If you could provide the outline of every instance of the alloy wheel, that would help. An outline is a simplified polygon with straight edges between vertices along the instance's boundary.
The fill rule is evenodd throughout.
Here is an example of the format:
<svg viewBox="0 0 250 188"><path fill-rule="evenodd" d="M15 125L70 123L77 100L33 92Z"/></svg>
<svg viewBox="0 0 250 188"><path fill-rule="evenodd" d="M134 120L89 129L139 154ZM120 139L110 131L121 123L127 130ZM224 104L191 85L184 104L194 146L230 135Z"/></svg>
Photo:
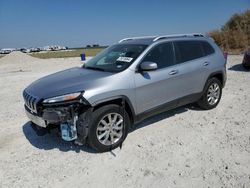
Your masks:
<svg viewBox="0 0 250 188"><path fill-rule="evenodd" d="M207 100L209 104L210 105L214 105L219 101L220 95L220 86L216 83L212 83L209 87L207 94Z"/></svg>
<svg viewBox="0 0 250 188"><path fill-rule="evenodd" d="M102 118L99 122L96 131L96 135L99 142L104 145L108 146L112 145L116 143L122 138L123 130L123 117L118 113L110 113L102 117Z"/></svg>

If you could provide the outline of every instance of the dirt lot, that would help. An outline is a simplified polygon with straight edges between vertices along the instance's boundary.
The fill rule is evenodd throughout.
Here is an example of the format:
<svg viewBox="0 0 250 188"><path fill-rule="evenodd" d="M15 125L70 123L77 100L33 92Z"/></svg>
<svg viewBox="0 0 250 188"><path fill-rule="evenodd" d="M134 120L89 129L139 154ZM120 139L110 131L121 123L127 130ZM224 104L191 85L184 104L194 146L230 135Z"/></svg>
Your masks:
<svg viewBox="0 0 250 188"><path fill-rule="evenodd" d="M22 90L34 80L45 75L70 67L82 65L79 58L55 59L41 60L18 53L14 53L0 59L0 113L0 171L0 187L136 187L250 187L250 86L250 72L244 70L241 66L242 56L229 56L228 63L228 80L220 103L217 108L209 111L203 111L190 105L152 117L137 125L137 129L129 134L121 150L117 149L112 152L99 154L86 147L78 147L63 141L54 135L48 135L41 137L37 137L31 128L23 109Z"/></svg>

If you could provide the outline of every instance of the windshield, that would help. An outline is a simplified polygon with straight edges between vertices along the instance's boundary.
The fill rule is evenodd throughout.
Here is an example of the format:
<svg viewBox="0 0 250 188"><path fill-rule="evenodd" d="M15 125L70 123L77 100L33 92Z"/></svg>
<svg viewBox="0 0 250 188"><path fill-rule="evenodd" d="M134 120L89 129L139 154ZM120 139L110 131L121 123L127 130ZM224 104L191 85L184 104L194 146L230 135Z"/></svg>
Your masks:
<svg viewBox="0 0 250 188"><path fill-rule="evenodd" d="M91 59L87 62L85 63L83 67L87 69L91 69L110 72L119 72L124 70L131 65L142 52L146 49L147 45L129 44L118 44L110 47L104 50L96 56Z"/></svg>

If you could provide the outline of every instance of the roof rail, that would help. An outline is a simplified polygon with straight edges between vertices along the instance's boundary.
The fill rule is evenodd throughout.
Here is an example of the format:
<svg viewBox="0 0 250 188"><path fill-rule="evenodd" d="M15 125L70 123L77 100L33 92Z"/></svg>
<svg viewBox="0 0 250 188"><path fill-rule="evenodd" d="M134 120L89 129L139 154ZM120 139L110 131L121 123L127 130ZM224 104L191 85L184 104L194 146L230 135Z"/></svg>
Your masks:
<svg viewBox="0 0 250 188"><path fill-rule="evenodd" d="M159 36L157 37L153 40L154 42L162 39L172 38L181 37L204 37L204 35L200 33L193 33L191 34L175 34L171 35Z"/></svg>
<svg viewBox="0 0 250 188"><path fill-rule="evenodd" d="M153 38L157 36L143 36L141 37L135 37L125 38L119 41L118 43L119 43L130 40L141 39Z"/></svg>

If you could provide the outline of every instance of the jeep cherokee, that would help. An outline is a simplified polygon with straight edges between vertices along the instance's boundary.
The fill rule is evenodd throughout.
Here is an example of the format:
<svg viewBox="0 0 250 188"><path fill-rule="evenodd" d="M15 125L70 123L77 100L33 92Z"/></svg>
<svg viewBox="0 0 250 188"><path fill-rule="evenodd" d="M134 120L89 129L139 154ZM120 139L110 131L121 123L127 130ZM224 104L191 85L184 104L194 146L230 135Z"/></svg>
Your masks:
<svg viewBox="0 0 250 188"><path fill-rule="evenodd" d="M98 151L102 152L111 150L121 145L126 137L129 130L136 123L152 115L190 103L197 102L200 107L204 109L211 109L217 106L221 98L222 90L225 84L226 78L226 70L225 66L226 62L222 52L212 39L201 34L185 34L181 35L175 35L142 37L126 38L107 48L88 61L81 67L77 67L58 72L42 78L34 82L25 89L23 93L26 114L32 122L32 127L40 134L55 127L63 140L69 141L73 141L77 144L88 144Z"/></svg>

